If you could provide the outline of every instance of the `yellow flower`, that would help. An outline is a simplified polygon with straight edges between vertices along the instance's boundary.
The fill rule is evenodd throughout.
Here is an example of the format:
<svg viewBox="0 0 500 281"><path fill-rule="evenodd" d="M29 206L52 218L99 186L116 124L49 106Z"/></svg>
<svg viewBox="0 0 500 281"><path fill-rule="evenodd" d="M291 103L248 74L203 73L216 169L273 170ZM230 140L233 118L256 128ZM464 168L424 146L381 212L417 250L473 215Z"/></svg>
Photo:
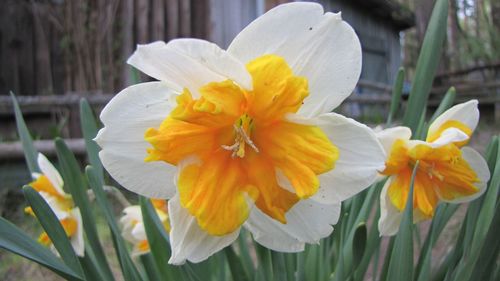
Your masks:
<svg viewBox="0 0 500 281"><path fill-rule="evenodd" d="M64 183L59 173L43 154L39 153L37 159L38 165L42 173L40 174L37 173L33 174L34 181L28 184L35 190L36 190L47 203L58 219L70 241L76 254L83 257L84 253L83 226L79 208L75 207L71 195L65 193L63 189ZM53 251L55 251L47 234L44 231L39 237L39 242L47 246L51 246ZM35 216L31 207L26 207L25 212L31 215Z"/></svg>
<svg viewBox="0 0 500 281"><path fill-rule="evenodd" d="M274 8L247 26L234 40L226 51L211 43L195 39L183 39L140 45L128 62L135 67L160 81L138 84L122 90L106 107L100 116L104 126L95 139L101 147L100 158L110 175L127 189L149 197L169 199L169 214L172 226L171 237L172 254L171 263L178 264L188 260L198 263L233 242L242 226L252 232L255 240L266 247L279 251L294 252L303 250L305 243L318 243L320 239L330 234L338 218L341 202L369 186L384 167L384 153L373 132L365 125L331 112L352 92L359 77L361 68L361 47L355 32L338 14L324 12L320 5L313 3L290 3Z"/></svg>
<svg viewBox="0 0 500 281"><path fill-rule="evenodd" d="M379 230L382 235L393 235L397 232L407 200L411 179L411 175L417 161L419 162L414 185L413 207L414 211L414 223L433 217L437 205L440 201L454 203L466 202L477 198L484 192L490 176L487 164L480 154L471 148L463 146L467 143L479 120L479 113L476 99L471 101L454 106L445 112L434 121L429 128L426 141L410 140L411 132L409 128L403 127L396 127L379 132L378 136L388 155L385 169L381 174L390 176L382 191L381 198L381 217L379 221Z"/></svg>
<svg viewBox="0 0 500 281"><path fill-rule="evenodd" d="M125 208L123 211L124 215L121 217L120 222L123 226L122 233L123 238L133 244L133 247L131 255L136 256L148 253L150 251L150 247L147 238L143 222L141 207L137 205L133 205ZM167 232L170 232L170 225L168 217L167 202L166 200L158 199L150 199L157 213Z"/></svg>

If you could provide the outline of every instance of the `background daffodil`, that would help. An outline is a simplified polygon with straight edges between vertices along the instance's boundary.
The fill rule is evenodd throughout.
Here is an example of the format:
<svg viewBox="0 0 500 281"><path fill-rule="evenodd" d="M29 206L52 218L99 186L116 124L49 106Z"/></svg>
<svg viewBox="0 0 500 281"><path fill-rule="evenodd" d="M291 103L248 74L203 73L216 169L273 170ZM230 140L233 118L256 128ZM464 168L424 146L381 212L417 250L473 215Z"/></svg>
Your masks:
<svg viewBox="0 0 500 281"><path fill-rule="evenodd" d="M237 36L226 51L211 43L195 39L183 39L140 45L127 62L159 81L139 84L124 89L106 107L100 116L104 126L95 139L102 148L100 156L104 166L114 179L127 189L149 197L169 199L170 239L172 250L171 263L178 264L188 260L198 263L233 242L242 226L246 227L260 244L276 251L293 252L304 250L304 243L316 243L331 233L340 213L340 202L369 186L384 167L384 152L374 133L367 127L353 120L331 112L352 92L361 72L361 47L354 30L343 21L340 14L325 13L320 5L312 3L291 3L276 7L254 21Z"/></svg>
<svg viewBox="0 0 500 281"><path fill-rule="evenodd" d="M123 215L120 219L120 223L123 225L122 234L123 238L133 244L133 248L131 254L133 256L138 256L150 252L150 247L143 222L141 207L142 206L136 205L126 207L123 211ZM160 220L164 225L166 230L170 232L170 227L168 215L167 204L165 200L159 199L150 199Z"/></svg>
<svg viewBox="0 0 500 281"><path fill-rule="evenodd" d="M419 162L414 184L414 191L413 202L415 223L433 217L438 202L460 203L472 200L483 194L490 176L488 167L482 156L472 148L463 146L467 143L479 120L479 113L476 100L471 100L448 109L431 124L428 131L426 141L410 140L411 132L409 128L403 127L397 127L384 130L377 134L388 155L385 169L381 174L390 176L383 188L380 199L381 215L378 225L381 235L394 235L398 230L406 203L410 186L412 172L417 161Z"/></svg>
<svg viewBox="0 0 500 281"><path fill-rule="evenodd" d="M79 256L84 257L84 251L83 228L82 220L79 208L74 206L73 200L70 195L64 192L63 187L64 183L59 173L55 168L43 154L39 153L37 158L37 162L42 174L33 174L34 181L28 184L40 194L40 195L47 203L58 219L70 241L75 253ZM52 250L56 252L47 233L43 232L39 237L39 242L45 245L50 245ZM29 206L24 210L29 214L35 216L35 215Z"/></svg>

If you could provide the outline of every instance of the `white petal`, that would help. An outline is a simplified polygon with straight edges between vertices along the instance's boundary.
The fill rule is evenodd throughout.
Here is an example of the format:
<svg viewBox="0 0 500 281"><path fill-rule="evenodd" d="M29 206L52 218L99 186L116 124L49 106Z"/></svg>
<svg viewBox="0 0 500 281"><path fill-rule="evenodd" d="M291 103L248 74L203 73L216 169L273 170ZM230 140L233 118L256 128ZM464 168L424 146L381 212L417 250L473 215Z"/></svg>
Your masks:
<svg viewBox="0 0 500 281"><path fill-rule="evenodd" d="M390 128L389 128L375 133L382 146L387 155L389 155L391 151L391 149L395 141L399 139L405 140L405 141L410 139L412 134L410 129L406 127L401 126Z"/></svg>
<svg viewBox="0 0 500 281"><path fill-rule="evenodd" d="M464 141L470 138L469 137L469 136L462 131L456 128L448 128L442 132L439 138L428 144L431 146L435 148L443 146L451 143Z"/></svg>
<svg viewBox="0 0 500 281"><path fill-rule="evenodd" d="M249 75L246 71L245 66L240 62L214 44L198 39L181 39L177 40L173 40L167 44L163 42L157 42L145 45L138 45L137 49L127 62L150 76L166 83L173 89L181 93L184 88L188 88L195 97L198 96L198 89L203 86L211 82L219 82L231 78L244 87L251 87L251 81Z"/></svg>
<svg viewBox="0 0 500 281"><path fill-rule="evenodd" d="M58 171L43 154L39 153L38 152L37 162L42 174L46 176L57 191L59 194L64 195L66 194L62 188L64 184L64 183Z"/></svg>
<svg viewBox="0 0 500 281"><path fill-rule="evenodd" d="M124 89L110 101L101 113L101 120L105 127L100 130L95 140L102 148L99 154L101 161L110 175L125 188L132 191L148 197L159 198L171 198L174 194L176 189L173 180L176 171L175 167L164 162L143 162L147 155L146 150L152 146L144 138L144 134L149 127L158 128L163 120L167 117L175 105L174 100L177 95L162 82L149 82L135 85Z"/></svg>
<svg viewBox="0 0 500 281"><path fill-rule="evenodd" d="M39 192L40 195L46 202L59 220L65 219L66 218L70 216L70 213L67 211L66 206L61 206L60 201L59 199L52 195L43 191Z"/></svg>
<svg viewBox="0 0 500 281"><path fill-rule="evenodd" d="M252 79L245 66L243 63L215 44L204 40L196 39L177 39L169 41L167 47L174 49L174 50L187 56L202 64L211 71L228 78L234 81L242 87L248 90L252 90Z"/></svg>
<svg viewBox="0 0 500 281"><path fill-rule="evenodd" d="M265 214L256 207L252 209L249 219L245 223L245 227L252 233L255 240L262 245L272 250L286 252L298 252L303 250L305 243L318 244L320 239L329 236L333 230L332 225L336 224L339 218L340 212L340 203L330 205L322 204L310 199L300 201L289 210L286 214L287 223L285 224L275 220Z"/></svg>
<svg viewBox="0 0 500 281"><path fill-rule="evenodd" d="M455 120L460 122L464 124L473 131L474 131L478 123L479 119L478 100L470 100L470 101L456 105L447 110L436 119L430 126L428 131L428 135L431 135L435 132L446 122L450 120Z"/></svg>
<svg viewBox="0 0 500 281"><path fill-rule="evenodd" d="M381 210L380 217L378 223L378 229L381 236L390 236L394 235L398 232L399 226L403 216L401 212L391 203L389 198L387 194L388 188L392 181L392 177L390 177L385 184L381 192L380 199L380 206Z"/></svg>
<svg viewBox="0 0 500 281"><path fill-rule="evenodd" d="M311 95L305 99L304 104L299 110L299 114L310 117L330 111L339 105L353 90L358 80L361 70L361 46L359 40L351 26L342 20L340 14L324 13L321 5L314 3L290 3L276 7L254 21L238 34L229 47L228 51L245 63L265 54L275 54L283 57L292 68L295 75L307 78Z"/></svg>
<svg viewBox="0 0 500 281"><path fill-rule="evenodd" d="M178 194L170 200L168 205L171 228L170 237L170 242L172 250L172 255L169 261L170 264L182 264L187 260L196 263L201 262L220 250L229 245L239 236L239 229L227 235L221 236L214 236L210 235L200 228L197 223L196 218L190 215L188 211L180 205Z"/></svg>
<svg viewBox="0 0 500 281"><path fill-rule="evenodd" d="M469 147L463 147L461 150L463 158L470 166L477 175L479 182L474 185L479 188L478 192L470 196L462 197L452 200L445 200L440 196L441 200L451 203L459 203L468 202L473 200L481 196L486 190L488 181L490 178L490 172L487 164L484 158L475 150ZM439 195L439 191L437 188L438 193Z"/></svg>
<svg viewBox="0 0 500 281"><path fill-rule="evenodd" d="M288 191L295 194L296 193L295 189L291 183L286 177L284 173L281 169L276 168L275 172L276 174L276 179L279 186Z"/></svg>
<svg viewBox="0 0 500 281"><path fill-rule="evenodd" d="M142 221L142 215L141 206L137 205L131 205L133 206L129 206L124 209L123 212L125 215L119 220L122 221L128 221L133 220L138 221Z"/></svg>
<svg viewBox="0 0 500 281"><path fill-rule="evenodd" d="M71 243L73 248L75 252L78 256L83 257L84 255L84 246L83 229L83 225L80 211L78 207L75 208L71 210L72 216L77 222L77 227L76 234L71 237Z"/></svg>
<svg viewBox="0 0 500 281"><path fill-rule="evenodd" d="M385 154L382 146L371 129L364 125L353 120L334 113L328 113L312 119L316 125L320 127L330 140L339 150L339 158L335 164L334 169L319 176L321 186L316 194L310 198L326 204L340 202L351 197L374 183L379 172L385 170Z"/></svg>
<svg viewBox="0 0 500 281"><path fill-rule="evenodd" d="M147 237L144 225L142 221L137 223L136 224L132 229L131 234L137 241L147 240Z"/></svg>

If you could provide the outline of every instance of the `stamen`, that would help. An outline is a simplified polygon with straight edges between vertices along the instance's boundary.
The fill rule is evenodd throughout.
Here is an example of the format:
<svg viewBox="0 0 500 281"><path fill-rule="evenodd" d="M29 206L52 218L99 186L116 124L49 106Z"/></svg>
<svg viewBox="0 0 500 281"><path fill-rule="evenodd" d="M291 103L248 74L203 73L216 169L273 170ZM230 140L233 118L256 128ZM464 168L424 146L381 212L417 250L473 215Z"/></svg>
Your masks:
<svg viewBox="0 0 500 281"><path fill-rule="evenodd" d="M245 154L244 149L244 147L245 143L249 145L255 152L259 153L259 150L250 138L246 132L241 125L239 126L235 124L233 126L236 134L235 143L231 145L221 145L221 147L225 150L232 151L231 157L234 158L238 157L243 158Z"/></svg>
<svg viewBox="0 0 500 281"><path fill-rule="evenodd" d="M259 150L255 145L251 139L249 137L245 131L240 127L234 126L238 133L239 132L243 138L245 142L246 143L251 147L252 147L258 154Z"/></svg>

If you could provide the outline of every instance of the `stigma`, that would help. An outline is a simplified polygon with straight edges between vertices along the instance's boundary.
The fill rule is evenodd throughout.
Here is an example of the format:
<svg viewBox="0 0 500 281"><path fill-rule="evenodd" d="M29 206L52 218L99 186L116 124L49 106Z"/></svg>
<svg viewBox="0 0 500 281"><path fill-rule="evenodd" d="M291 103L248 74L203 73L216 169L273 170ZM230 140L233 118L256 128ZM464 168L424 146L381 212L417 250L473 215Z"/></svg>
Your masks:
<svg viewBox="0 0 500 281"><path fill-rule="evenodd" d="M238 157L242 159L245 155L245 146L247 145L252 148L255 152L259 153L259 150L253 142L250 137L253 129L253 119L248 116L248 114L244 114L237 120L233 126L235 137L235 142L231 145L220 145L225 150L232 151L231 157L234 158Z"/></svg>

